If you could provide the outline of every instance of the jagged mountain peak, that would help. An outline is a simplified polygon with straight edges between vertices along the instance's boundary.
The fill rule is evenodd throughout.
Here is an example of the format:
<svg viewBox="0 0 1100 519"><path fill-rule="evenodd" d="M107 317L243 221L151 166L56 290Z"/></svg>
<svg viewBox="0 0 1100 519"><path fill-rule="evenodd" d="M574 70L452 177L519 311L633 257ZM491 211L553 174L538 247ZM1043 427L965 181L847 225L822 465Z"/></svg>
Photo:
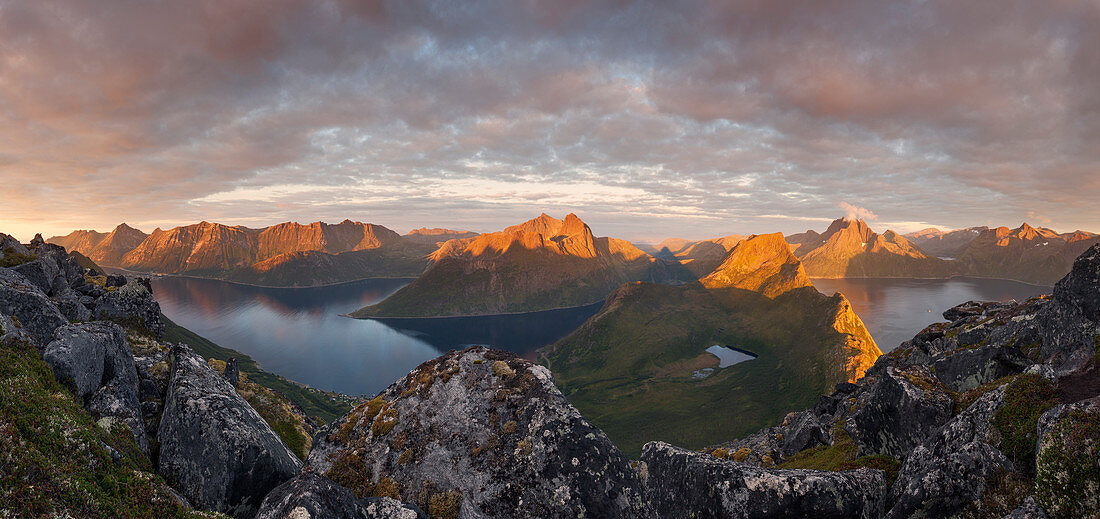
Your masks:
<svg viewBox="0 0 1100 519"><path fill-rule="evenodd" d="M794 289L812 285L801 263L791 252L789 246L781 233L754 235L739 242L727 255L725 259L714 272L702 279L701 283L708 288L718 288L733 287L756 291L771 298Z"/></svg>

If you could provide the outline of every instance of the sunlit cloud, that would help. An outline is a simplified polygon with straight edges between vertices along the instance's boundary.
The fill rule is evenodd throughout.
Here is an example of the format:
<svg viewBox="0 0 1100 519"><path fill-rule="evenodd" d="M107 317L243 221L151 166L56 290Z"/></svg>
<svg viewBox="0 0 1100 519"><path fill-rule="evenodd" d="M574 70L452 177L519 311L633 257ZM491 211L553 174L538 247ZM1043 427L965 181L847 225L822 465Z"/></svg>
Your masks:
<svg viewBox="0 0 1100 519"><path fill-rule="evenodd" d="M309 0L156 2L43 0L0 3L0 181L4 182L0 231L62 233L75 228L109 229L122 220L147 229L210 220L257 226L279 222L356 219L404 229L428 225L495 230L542 212L577 211L603 235L705 237L738 232L802 231L846 214L879 216L875 228L936 220L937 226L1016 225L1025 219L1060 230L1097 229L1100 207L1089 195L1100 190L1100 6L1095 2L837 0L811 3L670 1L518 2L471 1L456 9L449 3L424 0L363 2Z"/></svg>

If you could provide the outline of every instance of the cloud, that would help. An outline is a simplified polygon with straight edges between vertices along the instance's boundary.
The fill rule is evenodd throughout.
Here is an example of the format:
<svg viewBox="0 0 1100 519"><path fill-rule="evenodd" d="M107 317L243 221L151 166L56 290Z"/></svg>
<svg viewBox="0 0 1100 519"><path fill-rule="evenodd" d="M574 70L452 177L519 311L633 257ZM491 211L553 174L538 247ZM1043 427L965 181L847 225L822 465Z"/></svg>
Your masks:
<svg viewBox="0 0 1100 519"><path fill-rule="evenodd" d="M502 227L547 207L573 206L607 234L711 235L792 230L837 212L835 200L857 200L893 222L936 222L957 227L1024 220L1033 211L1058 229L1095 228L1100 209L1087 195L1100 187L1100 5L1093 1L826 0L795 5L789 2L485 0L471 2L311 0L152 2L51 0L0 3L0 181L19 188L4 192L0 229L40 227L50 233L91 226L110 228L120 220L155 223L218 219L255 225L280 221L354 218L397 226Z"/></svg>
<svg viewBox="0 0 1100 519"><path fill-rule="evenodd" d="M868 209L850 204L846 202L840 202L837 206L846 213L845 217L851 220L861 219L866 220L873 220L877 219L877 215L875 213Z"/></svg>

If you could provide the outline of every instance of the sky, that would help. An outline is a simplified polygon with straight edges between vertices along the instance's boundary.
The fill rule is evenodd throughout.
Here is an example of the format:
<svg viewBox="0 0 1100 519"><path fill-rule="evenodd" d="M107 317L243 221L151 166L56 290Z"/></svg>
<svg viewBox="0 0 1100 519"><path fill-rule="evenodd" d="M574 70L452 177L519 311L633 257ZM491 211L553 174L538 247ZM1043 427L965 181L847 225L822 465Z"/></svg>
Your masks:
<svg viewBox="0 0 1100 519"><path fill-rule="evenodd" d="M206 220L257 228L284 221L365 221L403 232L421 226L493 231L546 212L560 217L574 211L598 233L642 241L826 228L830 220L847 214L867 217L875 229L961 228L976 225L1044 225L1060 231L1100 229L1100 0L977 0L653 1L514 0L457 2L354 0L132 1L0 0L0 231L25 239L91 228L106 231L123 221L147 231Z"/></svg>

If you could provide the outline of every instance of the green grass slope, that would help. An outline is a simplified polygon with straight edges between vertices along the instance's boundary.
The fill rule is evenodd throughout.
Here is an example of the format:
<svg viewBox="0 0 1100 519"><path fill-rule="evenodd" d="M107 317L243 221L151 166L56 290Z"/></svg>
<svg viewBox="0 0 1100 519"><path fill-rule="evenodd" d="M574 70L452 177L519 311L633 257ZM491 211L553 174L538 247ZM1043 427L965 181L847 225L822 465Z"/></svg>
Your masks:
<svg viewBox="0 0 1100 519"><path fill-rule="evenodd" d="M661 440L695 449L743 435L780 421L787 412L812 406L820 394L827 393L836 383L850 379L851 358L867 366L879 352L860 322L850 335L836 330L837 322L859 322L842 296L824 296L811 287L797 288L771 299L753 291L734 288L707 289L697 284L676 286L635 283L620 287L596 316L568 337L540 352L539 360L550 368L560 389L585 417L602 429L627 454L636 457L645 441ZM717 370L707 378L693 378L693 371L718 367L718 359L703 350L715 344L752 351L758 358Z"/></svg>

